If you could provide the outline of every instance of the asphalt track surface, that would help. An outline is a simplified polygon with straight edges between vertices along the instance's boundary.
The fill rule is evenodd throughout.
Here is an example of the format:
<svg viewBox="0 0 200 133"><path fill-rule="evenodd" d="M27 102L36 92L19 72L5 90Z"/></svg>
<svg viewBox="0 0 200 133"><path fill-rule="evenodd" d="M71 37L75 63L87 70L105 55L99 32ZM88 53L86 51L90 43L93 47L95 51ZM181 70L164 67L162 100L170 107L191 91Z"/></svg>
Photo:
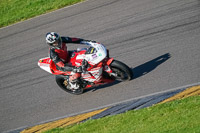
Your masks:
<svg viewBox="0 0 200 133"><path fill-rule="evenodd" d="M4 28L0 29L0 119L0 132L33 125L42 122L100 107L120 102L126 100L168 90L169 89L200 82L200 0L170 0L166 1L150 0L89 0L82 3L20 23ZM48 47L45 43L45 34L50 31L54 31L66 36L77 37L94 40L103 43L110 51L110 56L125 63L131 67L136 78L128 82L116 83L108 86L100 87L95 90L90 90L83 94L77 96L66 93L58 87L54 80L54 76L40 69L37 65L37 60L48 55ZM68 44L68 49L74 49L80 46Z"/></svg>

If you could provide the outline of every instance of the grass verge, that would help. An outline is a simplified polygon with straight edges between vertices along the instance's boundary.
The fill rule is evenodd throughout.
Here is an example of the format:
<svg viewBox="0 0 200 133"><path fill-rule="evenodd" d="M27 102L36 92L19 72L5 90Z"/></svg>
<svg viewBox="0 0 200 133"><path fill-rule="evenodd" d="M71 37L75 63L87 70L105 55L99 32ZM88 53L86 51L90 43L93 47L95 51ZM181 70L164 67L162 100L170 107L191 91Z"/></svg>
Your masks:
<svg viewBox="0 0 200 133"><path fill-rule="evenodd" d="M25 20L29 18L49 12L63 7L66 6L74 4L85 0L0 0L0 16L1 14L0 21L0 28L17 22Z"/></svg>
<svg viewBox="0 0 200 133"><path fill-rule="evenodd" d="M64 128L57 128L44 133L66 133L64 132L71 133L195 133L200 132L200 117L199 113L200 105L200 95L191 97L166 103L157 105L147 108L139 110L135 110L129 111L125 113L113 116L110 116L95 120L89 120L83 123L78 124Z"/></svg>

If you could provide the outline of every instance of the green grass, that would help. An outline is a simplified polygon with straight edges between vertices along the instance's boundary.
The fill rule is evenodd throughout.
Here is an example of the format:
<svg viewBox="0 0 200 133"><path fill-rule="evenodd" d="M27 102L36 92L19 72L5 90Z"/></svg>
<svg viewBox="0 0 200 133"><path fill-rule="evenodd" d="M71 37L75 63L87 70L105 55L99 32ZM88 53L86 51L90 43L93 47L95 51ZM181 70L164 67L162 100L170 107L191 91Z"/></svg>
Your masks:
<svg viewBox="0 0 200 133"><path fill-rule="evenodd" d="M164 104L156 105L155 106L139 110L134 110L126 112L126 113L113 116L110 116L103 118L95 120L89 120L84 123L77 124L73 126L71 126L64 128L58 128L45 132L48 133L66 133L64 132L71 133L200 133L200 97L195 95L194 97L190 97L182 100L178 100Z"/></svg>
<svg viewBox="0 0 200 133"><path fill-rule="evenodd" d="M0 27L8 26L8 25L31 18L35 16L49 12L63 7L69 5L74 4L84 0L0 0Z"/></svg>

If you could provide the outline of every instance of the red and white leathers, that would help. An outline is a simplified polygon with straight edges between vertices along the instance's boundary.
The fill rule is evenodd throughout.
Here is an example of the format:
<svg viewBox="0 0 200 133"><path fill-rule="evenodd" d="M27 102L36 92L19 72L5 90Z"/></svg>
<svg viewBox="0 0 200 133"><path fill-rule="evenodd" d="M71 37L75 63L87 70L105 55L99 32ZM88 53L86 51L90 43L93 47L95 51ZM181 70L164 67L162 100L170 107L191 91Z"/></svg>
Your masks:
<svg viewBox="0 0 200 133"><path fill-rule="evenodd" d="M66 44L69 43L83 44L85 44L80 42L86 42L82 39L78 38L65 37L61 37L62 43L60 47L59 48L57 47L51 47L50 50L50 56L51 60L55 63L57 69L59 70L67 73L67 75L73 75L71 76L70 77L70 81L71 81L80 77L80 73L77 73L77 69L79 69L72 66L70 65L72 64L68 64L69 58L70 58L69 55Z"/></svg>

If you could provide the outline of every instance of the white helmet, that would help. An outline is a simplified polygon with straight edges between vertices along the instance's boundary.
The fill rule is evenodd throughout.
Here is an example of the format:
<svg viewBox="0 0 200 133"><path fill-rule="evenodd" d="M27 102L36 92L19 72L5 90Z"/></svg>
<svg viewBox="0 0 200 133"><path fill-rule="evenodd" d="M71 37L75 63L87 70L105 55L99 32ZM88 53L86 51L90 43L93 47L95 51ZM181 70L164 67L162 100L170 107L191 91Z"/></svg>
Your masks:
<svg viewBox="0 0 200 133"><path fill-rule="evenodd" d="M46 34L46 43L51 46L56 48L60 48L62 43L61 37L59 36L60 35L54 32L50 32Z"/></svg>

